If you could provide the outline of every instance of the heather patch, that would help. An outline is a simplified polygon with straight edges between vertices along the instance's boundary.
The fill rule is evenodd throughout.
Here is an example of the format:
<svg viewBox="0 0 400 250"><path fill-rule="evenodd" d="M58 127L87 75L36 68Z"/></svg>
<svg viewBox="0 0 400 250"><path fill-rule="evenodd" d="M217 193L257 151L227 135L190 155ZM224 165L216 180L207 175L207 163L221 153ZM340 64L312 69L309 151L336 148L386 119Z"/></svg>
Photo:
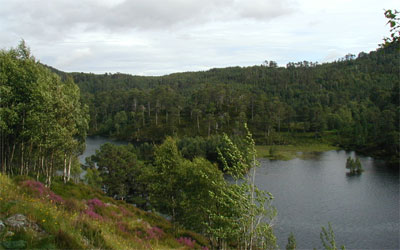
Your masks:
<svg viewBox="0 0 400 250"><path fill-rule="evenodd" d="M21 185L39 198L43 199L47 199L51 201L50 202L58 204L63 204L65 201L62 197L54 193L46 187L40 182L32 180L24 180Z"/></svg>
<svg viewBox="0 0 400 250"><path fill-rule="evenodd" d="M185 237L181 237L177 239L178 242L183 245L187 246L189 248L194 248L194 247L196 243L196 241L191 239L192 238Z"/></svg>

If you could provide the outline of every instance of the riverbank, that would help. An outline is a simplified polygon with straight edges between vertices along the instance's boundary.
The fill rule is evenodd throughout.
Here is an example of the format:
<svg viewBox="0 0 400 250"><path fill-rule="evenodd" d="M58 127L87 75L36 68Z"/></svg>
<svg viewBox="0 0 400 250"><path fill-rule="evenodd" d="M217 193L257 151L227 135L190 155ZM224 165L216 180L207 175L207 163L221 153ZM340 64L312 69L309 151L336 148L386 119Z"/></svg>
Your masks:
<svg viewBox="0 0 400 250"><path fill-rule="evenodd" d="M322 152L339 149L339 148L328 144L320 143L313 144L309 144L289 145L256 145L257 155L258 158L267 158L273 160L290 160L296 158L305 158L311 153L315 153Z"/></svg>

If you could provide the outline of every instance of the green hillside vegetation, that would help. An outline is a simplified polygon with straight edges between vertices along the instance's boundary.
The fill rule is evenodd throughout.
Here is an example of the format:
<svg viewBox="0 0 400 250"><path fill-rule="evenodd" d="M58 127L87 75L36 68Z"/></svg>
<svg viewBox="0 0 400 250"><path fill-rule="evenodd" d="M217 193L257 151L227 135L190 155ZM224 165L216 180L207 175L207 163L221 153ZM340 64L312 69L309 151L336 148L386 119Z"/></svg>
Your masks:
<svg viewBox="0 0 400 250"><path fill-rule="evenodd" d="M229 135L244 135L242 123L247 123L258 145L291 145L306 144L303 139L318 144L324 143L391 159L394 163L398 162L399 150L399 89L400 75L399 42L397 41L369 53L360 52L357 56L350 54L335 62L322 64L311 62L288 63L285 67L278 67L274 61L266 62L259 66L222 68L199 72L178 73L157 77L134 76L120 73L99 75L84 73L67 73L57 72L63 77L72 77L81 90L82 101L89 106L90 116L89 133L114 137L133 142L151 142L160 143L166 136L193 137L198 136L207 137L225 132Z"/></svg>
<svg viewBox="0 0 400 250"><path fill-rule="evenodd" d="M150 212L146 212L122 201L118 201L106 196L103 192L83 184L75 184L71 182L64 184L61 179L54 182L51 191L42 184L28 177L20 176L16 177L12 180L8 177L0 174L0 226L0 245L0 249L110 249L186 249L190 248L205 249L209 246L208 240L202 236L193 232L178 227L162 217ZM22 215L26 218L20 221L20 226L7 223L7 219L16 215Z"/></svg>

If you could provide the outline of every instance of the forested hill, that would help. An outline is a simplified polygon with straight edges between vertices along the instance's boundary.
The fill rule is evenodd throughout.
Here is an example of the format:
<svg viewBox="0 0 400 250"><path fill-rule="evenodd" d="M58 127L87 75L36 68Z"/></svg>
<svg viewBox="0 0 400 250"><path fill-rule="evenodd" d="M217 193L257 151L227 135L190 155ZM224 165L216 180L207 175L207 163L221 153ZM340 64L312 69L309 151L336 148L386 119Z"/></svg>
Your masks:
<svg viewBox="0 0 400 250"><path fill-rule="evenodd" d="M398 159L399 151L399 42L388 47L367 53L361 52L356 56L350 54L335 62L322 64L308 62L288 63L286 67L277 67L276 62L265 62L262 66L242 67L233 67L197 72L177 73L160 77L134 76L120 73L99 75L84 73L69 73L81 89L82 100L88 104L90 111L90 134L99 134L116 137L132 141L160 141L167 135L190 136L207 136L224 132L231 134L240 134L241 123L247 122L258 144L282 144L293 143L299 135L313 135L316 139L328 136L333 139L334 143L340 146ZM57 72L62 75L66 73Z"/></svg>

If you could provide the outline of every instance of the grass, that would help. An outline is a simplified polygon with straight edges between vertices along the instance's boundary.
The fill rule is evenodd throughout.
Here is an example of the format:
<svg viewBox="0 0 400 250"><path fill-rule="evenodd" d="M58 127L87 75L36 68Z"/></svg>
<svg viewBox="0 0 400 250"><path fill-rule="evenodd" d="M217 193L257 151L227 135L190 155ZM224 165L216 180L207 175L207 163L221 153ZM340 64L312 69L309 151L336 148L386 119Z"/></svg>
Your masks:
<svg viewBox="0 0 400 250"><path fill-rule="evenodd" d="M314 153L323 152L331 150L335 150L340 149L336 146L334 146L336 140L335 131L326 131L321 135L317 135L314 133L293 133L283 132L275 136L279 139L275 139L276 145L256 145L257 157L262 158L267 158L277 160L290 160L296 158L305 158L309 157Z"/></svg>
<svg viewBox="0 0 400 250"><path fill-rule="evenodd" d="M180 237L190 235L192 240L196 240L195 248L199 249L203 246L208 246L208 241L202 236L175 226L160 216L139 209L122 201L117 201L105 196L101 191L82 184L69 183L66 185L60 182L55 182L51 190L27 177L18 177L13 180L4 175L0 174L0 219L4 222L6 218L16 214L24 214L31 223L36 223L43 231L39 232L33 229L19 230L7 227L0 233L0 249L22 248L33 249L188 249L186 245L180 241ZM8 230L13 233L7 235Z"/></svg>
<svg viewBox="0 0 400 250"><path fill-rule="evenodd" d="M326 144L308 144L306 145L275 145L271 146L259 145L256 146L257 153L257 157L262 158L267 158L275 160L290 160L296 158L306 158L312 153L329 151L330 150L335 150L339 148Z"/></svg>

